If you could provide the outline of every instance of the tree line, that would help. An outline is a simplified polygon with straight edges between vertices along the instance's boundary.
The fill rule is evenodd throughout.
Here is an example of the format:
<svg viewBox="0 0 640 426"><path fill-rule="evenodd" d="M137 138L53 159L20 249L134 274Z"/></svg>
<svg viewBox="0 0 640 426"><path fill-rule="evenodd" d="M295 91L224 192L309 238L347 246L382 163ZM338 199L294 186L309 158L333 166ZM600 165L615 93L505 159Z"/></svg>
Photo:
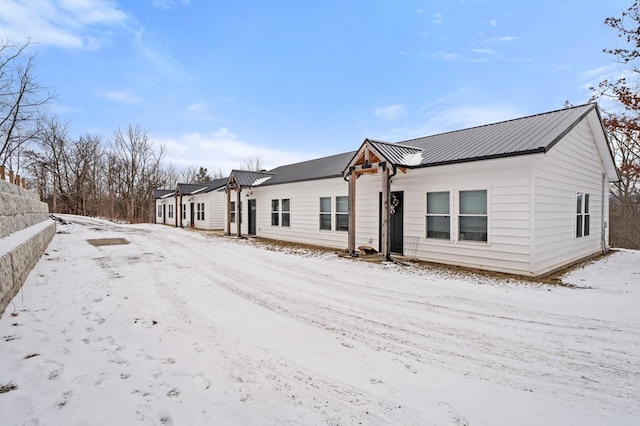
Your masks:
<svg viewBox="0 0 640 426"><path fill-rule="evenodd" d="M18 44L6 40L0 42L0 164L17 174L29 176L28 187L39 194L41 199L49 204L51 212L103 217L131 222L145 222L153 219L153 207L152 190L158 188L175 188L178 182L185 183L203 182L224 177L223 171L218 170L210 174L207 168L191 166L181 169L164 162L164 147L155 145L150 138L147 130L132 124L115 130L109 141L97 134L87 134L74 138L69 135L69 126L57 117L47 114L47 105L56 97L37 81L34 69L35 55L28 53L29 42ZM240 169L262 169L261 157L248 157Z"/></svg>
<svg viewBox="0 0 640 426"><path fill-rule="evenodd" d="M119 219L135 222L152 220L152 190L156 188L174 188L178 182L200 182L224 177L220 169L211 176L206 168L189 167L183 170L164 164L164 148L154 146L146 130L130 124L124 129L117 129L110 140L105 140L99 135L85 135L74 139L68 136L68 125L46 114L46 107L55 97L35 79L34 55L28 53L29 41L20 45L9 41L0 41L0 164L16 172L23 170L27 172L32 189L40 194L41 199L48 202L52 211ZM639 4L637 0L619 16L604 18L604 24L616 31L626 47L606 48L602 52L628 67L625 77L614 80L605 80L593 87L591 101L599 103L604 126L612 153L618 167L620 181L610 186L610 241L612 246L640 249L640 69L637 62L640 57L640 23ZM243 169L262 170L262 160L256 156L246 160Z"/></svg>

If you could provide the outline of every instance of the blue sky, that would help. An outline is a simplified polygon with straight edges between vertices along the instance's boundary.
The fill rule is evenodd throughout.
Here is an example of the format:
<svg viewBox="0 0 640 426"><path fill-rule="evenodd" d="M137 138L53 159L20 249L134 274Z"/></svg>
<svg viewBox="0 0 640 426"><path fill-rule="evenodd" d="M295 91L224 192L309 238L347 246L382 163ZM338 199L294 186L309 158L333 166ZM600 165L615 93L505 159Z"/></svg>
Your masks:
<svg viewBox="0 0 640 426"><path fill-rule="evenodd" d="M116 129L132 124L147 129L154 143L166 146L166 161L180 168L192 165L225 172L240 167L249 156L260 156L266 168L356 149L366 137L393 142L562 108L565 101L581 105L592 95L588 89L606 77L617 77L624 69L601 50L622 44L615 31L602 24L607 16L620 16L632 0L523 0L517 1L473 0L290 0L270 1L244 0L225 1L193 0L0 0L0 37L22 42L30 38L38 55L36 72L39 82L56 92L58 99L50 109L70 125L71 135L99 134L108 142Z"/></svg>

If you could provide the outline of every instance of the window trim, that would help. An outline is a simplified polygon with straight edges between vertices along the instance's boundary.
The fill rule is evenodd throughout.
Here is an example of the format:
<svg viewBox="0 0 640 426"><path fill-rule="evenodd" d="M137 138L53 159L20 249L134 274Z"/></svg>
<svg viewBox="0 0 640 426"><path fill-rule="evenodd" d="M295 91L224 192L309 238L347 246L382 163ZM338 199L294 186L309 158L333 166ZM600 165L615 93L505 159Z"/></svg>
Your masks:
<svg viewBox="0 0 640 426"><path fill-rule="evenodd" d="M230 201L230 223L236 223L236 202L234 201Z"/></svg>

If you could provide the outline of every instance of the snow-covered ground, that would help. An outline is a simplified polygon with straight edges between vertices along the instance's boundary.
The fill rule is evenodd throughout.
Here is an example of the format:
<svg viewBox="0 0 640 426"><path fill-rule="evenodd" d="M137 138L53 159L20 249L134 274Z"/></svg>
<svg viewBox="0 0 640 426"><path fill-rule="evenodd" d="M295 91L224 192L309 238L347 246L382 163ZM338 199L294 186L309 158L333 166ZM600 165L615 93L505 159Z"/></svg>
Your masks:
<svg viewBox="0 0 640 426"><path fill-rule="evenodd" d="M15 385L15 390L0 394L0 425L318 425L383 424L404 425L625 425L640 424L640 251L619 251L567 275L563 280L576 288L516 282L386 263L376 264L339 258L333 254L277 251L248 240L229 239L158 225L118 225L88 218L70 217L71 225L61 225L50 246L0 320L0 386ZM125 238L130 244L93 246L87 240L99 238Z"/></svg>

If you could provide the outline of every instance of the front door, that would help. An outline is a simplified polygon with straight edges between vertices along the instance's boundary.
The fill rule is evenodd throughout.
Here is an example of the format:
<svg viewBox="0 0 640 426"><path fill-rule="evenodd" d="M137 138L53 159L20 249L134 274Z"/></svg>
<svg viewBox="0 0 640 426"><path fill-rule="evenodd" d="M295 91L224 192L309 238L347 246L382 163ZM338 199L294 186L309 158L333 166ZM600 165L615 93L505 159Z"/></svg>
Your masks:
<svg viewBox="0 0 640 426"><path fill-rule="evenodd" d="M248 207L249 211L248 218L248 234L251 235L256 235L256 201L255 199L252 199L248 200Z"/></svg>
<svg viewBox="0 0 640 426"><path fill-rule="evenodd" d="M194 204L192 201L190 204L190 227L194 227L195 217Z"/></svg>
<svg viewBox="0 0 640 426"><path fill-rule="evenodd" d="M390 243L390 252L393 253L403 255L403 191L397 191L390 194L390 217L389 221ZM379 227L379 251L382 252L382 195L380 192L379 210L380 214Z"/></svg>

